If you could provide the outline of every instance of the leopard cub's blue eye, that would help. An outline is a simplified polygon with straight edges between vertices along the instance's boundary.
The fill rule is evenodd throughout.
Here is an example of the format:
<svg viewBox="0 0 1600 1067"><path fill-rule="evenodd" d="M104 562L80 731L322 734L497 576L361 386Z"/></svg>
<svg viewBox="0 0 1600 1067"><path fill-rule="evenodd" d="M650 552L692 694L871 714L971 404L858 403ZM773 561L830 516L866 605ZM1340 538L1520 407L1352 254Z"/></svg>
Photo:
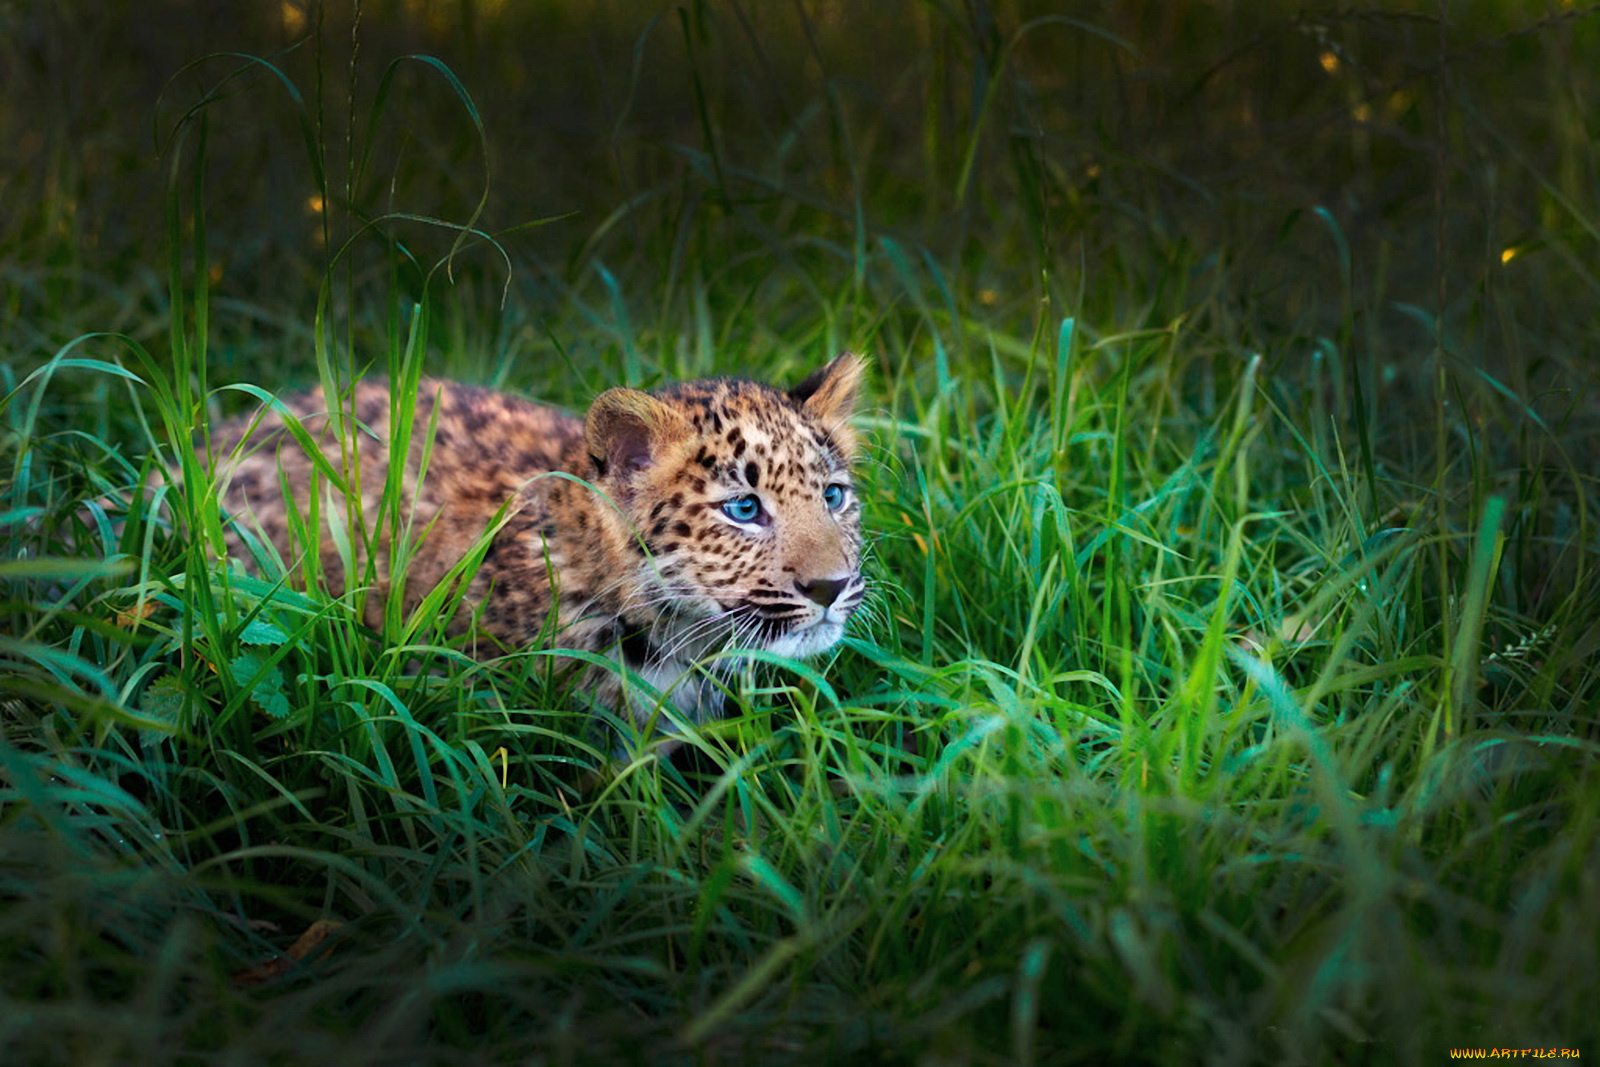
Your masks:
<svg viewBox="0 0 1600 1067"><path fill-rule="evenodd" d="M846 499L846 491L844 487L835 483L826 487L823 493L823 499L826 506L830 511L838 511L843 507Z"/></svg>
<svg viewBox="0 0 1600 1067"><path fill-rule="evenodd" d="M748 494L730 498L722 503L721 508L724 514L734 521L741 523L750 523L756 521L762 511L759 498L752 494Z"/></svg>

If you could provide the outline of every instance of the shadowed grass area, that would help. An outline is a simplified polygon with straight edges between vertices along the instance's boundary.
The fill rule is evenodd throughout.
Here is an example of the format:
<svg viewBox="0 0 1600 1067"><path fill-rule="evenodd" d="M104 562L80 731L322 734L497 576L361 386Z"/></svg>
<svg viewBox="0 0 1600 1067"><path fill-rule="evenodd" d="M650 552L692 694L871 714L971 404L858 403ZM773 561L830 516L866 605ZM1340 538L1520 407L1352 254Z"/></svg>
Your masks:
<svg viewBox="0 0 1600 1067"><path fill-rule="evenodd" d="M0 137L7 145L0 223L0 585L0 1046L8 1063L244 1058L312 1062L1436 1062L1465 1047L1595 1051L1600 620L1595 497L1597 236L1592 12L1511 3L1289 13L1253 5L684 5L463 5L317 6L0 9ZM315 555L229 566L199 430L295 386L452 375L580 408L602 388L724 372L787 381L847 346L871 361L861 485L874 591L846 645L828 662L763 666L722 722L691 731L675 760L615 759L556 650L477 661L441 628L452 586L416 612L361 623L369 574L329 598ZM345 523L348 541L407 533L398 507L381 530ZM318 509L346 508L332 463ZM146 480L160 461L182 466L180 484ZM427 435L401 408L395 434Z"/></svg>

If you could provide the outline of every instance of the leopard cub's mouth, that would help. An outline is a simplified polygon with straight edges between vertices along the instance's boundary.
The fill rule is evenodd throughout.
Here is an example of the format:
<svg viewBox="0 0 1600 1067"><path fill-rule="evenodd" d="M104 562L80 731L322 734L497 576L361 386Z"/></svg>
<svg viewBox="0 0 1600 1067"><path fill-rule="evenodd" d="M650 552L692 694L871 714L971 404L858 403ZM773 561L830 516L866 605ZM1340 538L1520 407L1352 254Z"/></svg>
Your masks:
<svg viewBox="0 0 1600 1067"><path fill-rule="evenodd" d="M831 611L815 621L789 629L767 643L765 650L779 656L792 659L804 659L824 653L838 643L844 634L845 623L843 618L834 619Z"/></svg>
<svg viewBox="0 0 1600 1067"><path fill-rule="evenodd" d="M862 599L864 588L857 576L852 579L845 594L825 605L809 603L797 604L751 606L752 614L759 622L750 642L752 646L785 658L804 659L826 652L842 638L847 622Z"/></svg>

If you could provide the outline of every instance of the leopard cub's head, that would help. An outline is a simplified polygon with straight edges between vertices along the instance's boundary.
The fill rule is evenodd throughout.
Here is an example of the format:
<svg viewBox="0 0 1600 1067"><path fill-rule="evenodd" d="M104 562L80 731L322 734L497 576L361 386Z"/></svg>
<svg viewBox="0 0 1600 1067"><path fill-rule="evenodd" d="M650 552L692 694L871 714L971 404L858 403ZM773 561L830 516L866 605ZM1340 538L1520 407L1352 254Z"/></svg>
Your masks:
<svg viewBox="0 0 1600 1067"><path fill-rule="evenodd" d="M788 392L750 381L722 379L683 383L651 393L613 388L596 399L587 416L585 434L600 485L628 523L632 555L618 579L627 590L625 610L650 623L657 644L677 658L692 658L730 645L797 657L811 656L835 645L862 596L860 506L850 476L857 441L849 425L864 367L860 358L847 353L836 358Z"/></svg>

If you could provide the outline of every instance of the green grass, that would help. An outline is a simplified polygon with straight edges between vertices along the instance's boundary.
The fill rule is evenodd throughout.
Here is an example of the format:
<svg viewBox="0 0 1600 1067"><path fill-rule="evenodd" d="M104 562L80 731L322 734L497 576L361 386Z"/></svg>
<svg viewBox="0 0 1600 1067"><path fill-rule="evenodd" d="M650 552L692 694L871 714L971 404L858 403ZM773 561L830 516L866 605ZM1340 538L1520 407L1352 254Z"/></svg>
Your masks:
<svg viewBox="0 0 1600 1067"><path fill-rule="evenodd" d="M18 147L0 178L0 255L0 585L0 1060L48 1062L1441 1062L1455 1048L1598 1050L1593 1004L1600 967L1600 578L1594 292L1600 273L1593 16L1519 4L1412 5L1291 17L1248 5L1084 7L1065 20L1021 4L887 8L614 5L601 15L469 3L426 17L382 5L351 25L253 8L234 39L184 40L138 5L0 11L0 140ZM874 591L862 623L831 662L764 668L725 721L692 733L674 761L606 759L604 738L544 652L475 663L438 630L439 605L364 628L359 599L321 593L315 560L229 570L194 431L292 386L429 373L506 387L579 408L603 387L729 372L790 381L846 346L871 360L862 480ZM269 978L259 970L320 919L340 924L324 947ZM158 456L183 462L183 488L139 489Z"/></svg>

